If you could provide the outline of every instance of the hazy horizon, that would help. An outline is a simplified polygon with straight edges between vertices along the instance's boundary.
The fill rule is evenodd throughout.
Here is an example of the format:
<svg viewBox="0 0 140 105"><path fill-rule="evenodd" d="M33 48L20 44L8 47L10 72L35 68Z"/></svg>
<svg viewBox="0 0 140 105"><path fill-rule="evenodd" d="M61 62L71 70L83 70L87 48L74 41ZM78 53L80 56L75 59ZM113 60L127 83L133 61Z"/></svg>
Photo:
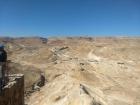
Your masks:
<svg viewBox="0 0 140 105"><path fill-rule="evenodd" d="M38 38L36 37L40 38L38 37L47 38L54 38L52 37L56 38L54 37L58 38L57 37L59 38L63 37L61 38L70 37L94 37L92 38L97 37L104 37L108 38L109 37L119 38L123 37L126 38L124 37L128 38L126 37L131 38L136 38L134 37L139 38L140 38L140 35L49 35L51 36L44 35L46 36L38 35L19 35L17 36L13 35L15 36L11 35L12 36L8 35L10 36L6 35L0 35L0 38L4 37L2 38L6 37L5 38L7 37L12 38L23 38L21 37L26 38Z"/></svg>

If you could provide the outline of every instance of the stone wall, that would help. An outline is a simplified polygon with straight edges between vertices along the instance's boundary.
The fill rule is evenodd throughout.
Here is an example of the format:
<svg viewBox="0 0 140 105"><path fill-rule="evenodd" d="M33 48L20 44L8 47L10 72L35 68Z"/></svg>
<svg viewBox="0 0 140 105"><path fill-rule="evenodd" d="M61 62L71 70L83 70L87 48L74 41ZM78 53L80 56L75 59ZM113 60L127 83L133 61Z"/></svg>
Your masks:
<svg viewBox="0 0 140 105"><path fill-rule="evenodd" d="M0 105L24 105L24 75L20 74L13 74L15 75L10 75L9 78L10 79L8 84L4 87L2 93L0 93Z"/></svg>

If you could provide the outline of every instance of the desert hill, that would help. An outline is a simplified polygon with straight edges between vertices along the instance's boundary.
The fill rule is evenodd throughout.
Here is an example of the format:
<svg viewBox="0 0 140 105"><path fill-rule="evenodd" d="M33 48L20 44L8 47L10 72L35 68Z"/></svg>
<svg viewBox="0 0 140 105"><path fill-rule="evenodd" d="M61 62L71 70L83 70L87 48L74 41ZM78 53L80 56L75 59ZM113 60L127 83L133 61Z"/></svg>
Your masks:
<svg viewBox="0 0 140 105"><path fill-rule="evenodd" d="M10 69L12 73L16 72L20 72L25 74L25 81L26 87L30 87L32 84L38 80L40 72L44 72L47 80L46 86L42 87L40 91L33 93L27 101L27 105L140 105L140 51L140 38L116 37L108 37L106 38L102 37L98 38L86 37L76 37L56 38L52 38L46 39L44 38L35 37L31 38L0 38L0 42L6 43L6 49L8 52L8 59L12 61L9 65Z"/></svg>

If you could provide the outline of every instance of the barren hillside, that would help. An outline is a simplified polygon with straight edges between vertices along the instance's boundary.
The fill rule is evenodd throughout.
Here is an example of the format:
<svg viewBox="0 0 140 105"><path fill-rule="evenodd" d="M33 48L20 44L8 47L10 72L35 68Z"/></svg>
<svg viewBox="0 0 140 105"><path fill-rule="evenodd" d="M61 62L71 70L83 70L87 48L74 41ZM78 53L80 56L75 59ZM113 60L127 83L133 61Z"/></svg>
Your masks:
<svg viewBox="0 0 140 105"><path fill-rule="evenodd" d="M27 102L28 105L140 105L140 51L140 38L104 38L99 38L71 37L66 38L49 38L48 40L43 38L19 38L15 39L5 38L1 38L0 41L6 44L6 48L8 52L9 58L13 62L10 65L11 72L21 72L25 74L25 78L26 86L31 86L34 82L38 80L40 71L45 72L47 81L48 81L45 86L41 88L41 90L32 94Z"/></svg>

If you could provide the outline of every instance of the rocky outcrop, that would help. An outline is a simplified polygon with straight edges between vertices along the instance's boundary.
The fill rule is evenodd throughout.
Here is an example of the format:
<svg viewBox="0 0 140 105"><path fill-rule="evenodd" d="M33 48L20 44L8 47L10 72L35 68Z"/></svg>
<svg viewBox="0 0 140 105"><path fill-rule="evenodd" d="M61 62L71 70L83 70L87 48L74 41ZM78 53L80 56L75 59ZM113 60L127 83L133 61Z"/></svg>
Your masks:
<svg viewBox="0 0 140 105"><path fill-rule="evenodd" d="M10 77L10 79L9 83L4 87L2 93L0 93L0 105L24 105L24 75L20 74L13 74L15 75L10 75L9 79Z"/></svg>

